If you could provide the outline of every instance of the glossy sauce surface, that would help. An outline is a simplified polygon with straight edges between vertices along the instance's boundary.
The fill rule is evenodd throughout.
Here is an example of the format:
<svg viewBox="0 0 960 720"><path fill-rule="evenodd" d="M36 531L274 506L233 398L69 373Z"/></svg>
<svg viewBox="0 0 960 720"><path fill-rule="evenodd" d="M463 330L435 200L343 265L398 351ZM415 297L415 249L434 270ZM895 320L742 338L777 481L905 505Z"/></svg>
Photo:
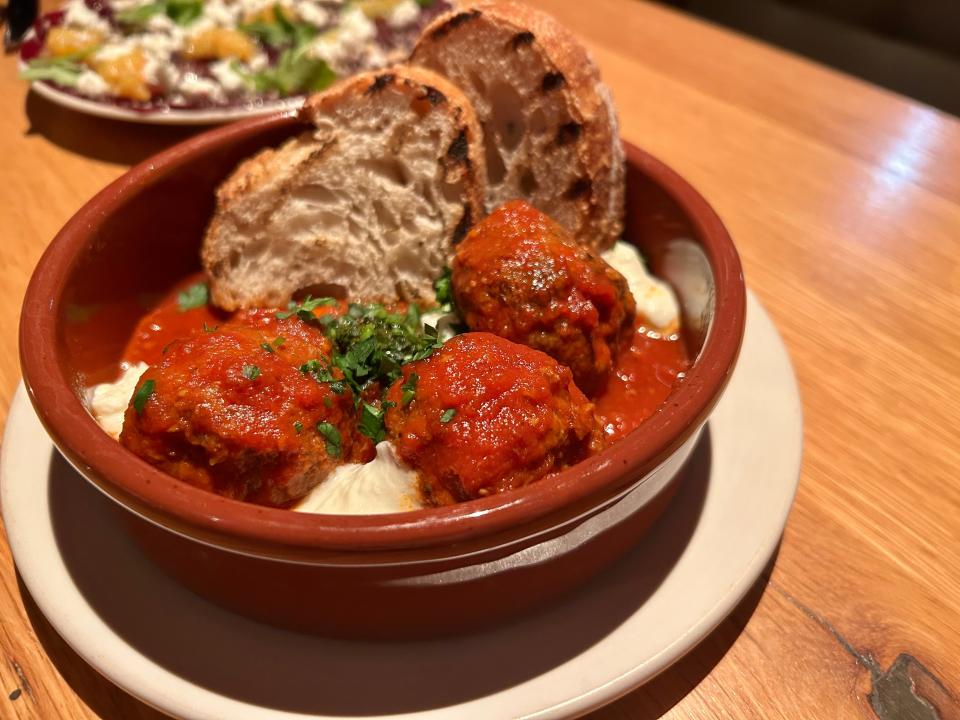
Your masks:
<svg viewBox="0 0 960 720"><path fill-rule="evenodd" d="M683 341L677 334L665 337L646 329L640 321L628 348L623 348L617 357L605 388L593 400L598 421L608 442L619 440L652 416L678 385L691 364ZM221 312L208 305L181 311L178 295L205 278L201 273L186 279L175 287L148 313L139 322L124 351L123 359L130 362L144 362L153 366L162 359L164 349L173 341L224 323L230 318L230 314ZM318 312L332 312L334 308L321 308Z"/></svg>
<svg viewBox="0 0 960 720"><path fill-rule="evenodd" d="M457 502L527 485L552 471L578 462L600 443L590 403L574 383L570 370L546 354L489 333L470 332L453 337L426 359L403 367L403 382L393 383L386 396L393 406L387 410L386 425L394 441L399 459L417 469L431 501L448 493Z"/></svg>
<svg viewBox="0 0 960 720"><path fill-rule="evenodd" d="M216 327L228 320L231 314L216 310L212 305L204 303L198 307L182 310L180 306L179 295L194 286L205 281L204 273L198 273L185 279L164 296L155 307L140 320L125 348L122 359L131 363L143 362L149 365L156 365L162 359L164 350L173 340L184 339L197 332Z"/></svg>
<svg viewBox="0 0 960 720"><path fill-rule="evenodd" d="M656 412L682 380L691 364L683 340L678 336L661 337L658 333L649 331L641 325L637 328L629 347L622 349L615 362L614 370L609 377L604 391L594 399L596 415L606 438L611 441L619 440L637 427Z"/></svg>

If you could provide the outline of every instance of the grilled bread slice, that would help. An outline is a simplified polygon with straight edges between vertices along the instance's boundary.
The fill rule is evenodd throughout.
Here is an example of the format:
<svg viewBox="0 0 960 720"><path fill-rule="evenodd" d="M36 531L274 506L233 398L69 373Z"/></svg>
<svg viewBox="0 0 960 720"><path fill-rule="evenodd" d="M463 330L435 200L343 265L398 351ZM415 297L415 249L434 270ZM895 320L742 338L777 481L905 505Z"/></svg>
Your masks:
<svg viewBox="0 0 960 720"><path fill-rule="evenodd" d="M300 116L310 129L276 149L267 149L240 164L218 190L216 210L204 237L201 258L210 279L213 303L228 310L257 306L283 306L299 291L380 301L433 299L432 283L452 256L452 247L483 214L485 170L478 123L467 97L445 79L423 68L396 67L355 76L306 101Z"/></svg>
<svg viewBox="0 0 960 720"><path fill-rule="evenodd" d="M523 198L553 218L586 245L601 250L611 246L622 233L625 173L624 160L615 110L608 90L602 83L598 71L587 51L573 35L550 16L525 5L505 0L460 4L457 10L437 18L425 29L411 55L411 63L440 72L460 87L472 101L483 128L488 179L486 203L488 211L508 200Z"/></svg>

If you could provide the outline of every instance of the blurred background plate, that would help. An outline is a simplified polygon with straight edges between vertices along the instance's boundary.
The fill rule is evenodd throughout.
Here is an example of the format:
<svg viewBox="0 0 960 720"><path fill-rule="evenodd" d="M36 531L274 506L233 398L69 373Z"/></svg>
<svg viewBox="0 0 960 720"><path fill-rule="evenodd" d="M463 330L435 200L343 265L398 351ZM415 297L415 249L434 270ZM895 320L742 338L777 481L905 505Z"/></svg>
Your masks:
<svg viewBox="0 0 960 720"><path fill-rule="evenodd" d="M172 109L153 111L140 111L76 96L62 91L45 82L37 81L30 84L32 91L58 105L82 113L103 118L148 124L173 125L209 125L226 123L247 118L264 115L287 109L298 109L304 100L303 96L251 105L225 108L185 109ZM25 66L21 63L20 70Z"/></svg>

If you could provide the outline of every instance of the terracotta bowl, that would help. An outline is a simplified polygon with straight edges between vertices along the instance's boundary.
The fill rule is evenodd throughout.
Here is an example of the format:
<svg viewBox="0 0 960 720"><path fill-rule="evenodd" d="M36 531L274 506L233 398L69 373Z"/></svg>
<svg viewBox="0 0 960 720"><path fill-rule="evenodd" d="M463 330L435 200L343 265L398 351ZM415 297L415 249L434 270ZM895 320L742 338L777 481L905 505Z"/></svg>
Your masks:
<svg viewBox="0 0 960 720"><path fill-rule="evenodd" d="M214 190L240 160L266 146L276 145L302 129L296 117L285 114L238 123L200 135L139 164L90 200L61 230L40 260L27 289L20 326L21 363L30 398L57 447L84 477L117 503L148 556L193 590L234 611L288 628L352 637L419 637L476 628L532 608L580 584L625 552L663 509L676 486L679 471L733 370L744 330L745 292L738 254L717 215L691 186L666 166L635 147L626 145L628 162L627 239L640 247L657 274L673 283L682 303L686 342L696 360L682 385L644 426L603 453L526 489L444 508L377 516L310 515L240 503L195 488L157 471L100 431L84 405L84 388L115 376L117 361L137 319L163 291L199 268L198 245L214 203Z"/></svg>

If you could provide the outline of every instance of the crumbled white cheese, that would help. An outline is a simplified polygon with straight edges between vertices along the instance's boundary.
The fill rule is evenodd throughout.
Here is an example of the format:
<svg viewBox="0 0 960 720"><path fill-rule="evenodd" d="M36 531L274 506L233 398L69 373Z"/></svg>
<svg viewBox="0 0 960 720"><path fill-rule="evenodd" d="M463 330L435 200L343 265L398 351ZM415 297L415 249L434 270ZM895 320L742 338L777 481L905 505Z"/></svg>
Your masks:
<svg viewBox="0 0 960 720"><path fill-rule="evenodd" d="M158 33L171 33L179 29L179 26L168 16L164 13L157 13L148 18L145 26L148 31Z"/></svg>
<svg viewBox="0 0 960 720"><path fill-rule="evenodd" d="M365 464L346 464L338 467L292 509L299 512L335 514L375 514L410 511L423 507L419 493L416 473L400 463L390 443L385 441L377 444L375 460Z"/></svg>
<svg viewBox="0 0 960 720"><path fill-rule="evenodd" d="M293 6L294 11L300 20L320 28L324 27L330 23L332 19L332 15L328 9L314 2L306 1L308 2L296 2Z"/></svg>
<svg viewBox="0 0 960 720"><path fill-rule="evenodd" d="M174 26L168 33L148 33L138 36L136 40L137 45L143 49L145 53L152 55L158 60L168 58L170 54L181 49L185 41L185 32L178 26Z"/></svg>
<svg viewBox="0 0 960 720"><path fill-rule="evenodd" d="M610 265L625 277L636 302L637 311L649 320L660 332L674 332L679 328L680 314L679 305L672 289L668 284L647 272L644 262L637 249L629 243L619 241L611 248L602 253L601 257Z"/></svg>
<svg viewBox="0 0 960 720"><path fill-rule="evenodd" d="M148 369L148 365L144 363L139 363L124 367L121 377L115 382L96 385L89 391L89 405L91 413L96 421L105 432L115 439L119 438L122 430L125 412L132 398L138 382L143 373Z"/></svg>
<svg viewBox="0 0 960 720"><path fill-rule="evenodd" d="M164 93L171 93L175 91L179 84L182 73L175 64L169 62L165 63L158 63L155 83L162 89Z"/></svg>
<svg viewBox="0 0 960 720"><path fill-rule="evenodd" d="M259 72L267 68L269 64L269 58L266 53L260 52L247 62L247 66L251 72Z"/></svg>
<svg viewBox="0 0 960 720"><path fill-rule="evenodd" d="M214 79L201 76L193 72L185 72L181 77L176 89L188 98L207 98L213 100L223 100L225 95L223 87Z"/></svg>
<svg viewBox="0 0 960 720"><path fill-rule="evenodd" d="M209 70L227 93L236 93L246 89L246 84L242 76L237 73L233 68L233 61L229 59L223 59L210 64Z"/></svg>
<svg viewBox="0 0 960 720"><path fill-rule="evenodd" d="M82 72L77 78L76 89L85 95L94 97L108 94L110 91L110 87L102 77L97 73L88 69Z"/></svg>
<svg viewBox="0 0 960 720"><path fill-rule="evenodd" d="M226 27L232 27L238 22L241 8L237 3L227 3L222 0L206 0L203 5L203 11L201 20L196 21L208 20L210 24Z"/></svg>
<svg viewBox="0 0 960 720"><path fill-rule="evenodd" d="M183 29L183 36L184 46L192 38L218 27L217 23L208 16L202 16Z"/></svg>
<svg viewBox="0 0 960 720"><path fill-rule="evenodd" d="M87 7L84 0L69 0L64 7L64 23L69 26L93 30L97 31L105 36L111 33L111 27L109 23L96 12Z"/></svg>
<svg viewBox="0 0 960 720"><path fill-rule="evenodd" d="M149 4L150 4L155 0L111 0L110 4L113 11L117 13L124 11L129 10Z"/></svg>
<svg viewBox="0 0 960 720"><path fill-rule="evenodd" d="M311 44L308 50L310 56L324 60L336 71L345 71L345 62L368 54L367 43L376 36L376 27L359 8L351 8L341 14L339 27L319 35Z"/></svg>
<svg viewBox="0 0 960 720"><path fill-rule="evenodd" d="M106 44L95 52L93 56L94 61L99 62L114 60L130 54L139 47L136 40L132 38L128 38Z"/></svg>
<svg viewBox="0 0 960 720"><path fill-rule="evenodd" d="M238 11L240 19L252 14L258 14L267 8L278 4L278 0L237 0L234 4ZM287 2L282 2L280 5L287 6Z"/></svg>
<svg viewBox="0 0 960 720"><path fill-rule="evenodd" d="M395 6L387 17L387 21L390 26L396 28L401 28L407 26L416 21L420 14L420 6L413 0L403 0Z"/></svg>

